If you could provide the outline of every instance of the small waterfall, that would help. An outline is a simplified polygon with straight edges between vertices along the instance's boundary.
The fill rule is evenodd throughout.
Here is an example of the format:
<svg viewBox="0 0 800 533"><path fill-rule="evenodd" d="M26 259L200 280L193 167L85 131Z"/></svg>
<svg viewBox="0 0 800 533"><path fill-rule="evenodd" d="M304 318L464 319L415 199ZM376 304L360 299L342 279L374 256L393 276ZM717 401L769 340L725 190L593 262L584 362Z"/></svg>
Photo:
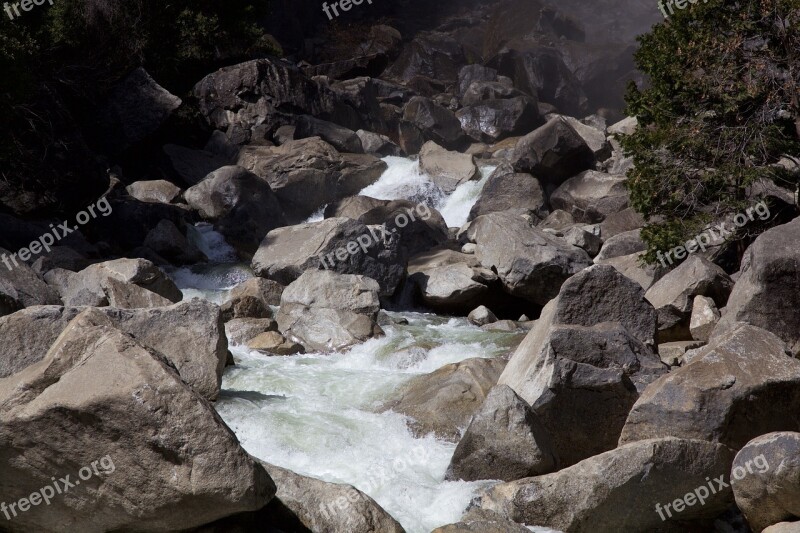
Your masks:
<svg viewBox="0 0 800 533"><path fill-rule="evenodd" d="M488 178L496 167L488 166L481 168L481 179L464 183L449 195L445 194L420 167L418 160L400 157L389 156L382 159L389 166L378 181L362 190L359 194L382 200L393 200L404 199L417 203L423 203L440 211L449 227L460 227L466 223L470 210L477 200Z"/></svg>
<svg viewBox="0 0 800 533"><path fill-rule="evenodd" d="M205 222L201 222L187 228L187 234L188 240L206 255L210 262L215 263L230 263L238 260L238 256L234 248L229 245L225 240L224 236L213 229L213 225Z"/></svg>

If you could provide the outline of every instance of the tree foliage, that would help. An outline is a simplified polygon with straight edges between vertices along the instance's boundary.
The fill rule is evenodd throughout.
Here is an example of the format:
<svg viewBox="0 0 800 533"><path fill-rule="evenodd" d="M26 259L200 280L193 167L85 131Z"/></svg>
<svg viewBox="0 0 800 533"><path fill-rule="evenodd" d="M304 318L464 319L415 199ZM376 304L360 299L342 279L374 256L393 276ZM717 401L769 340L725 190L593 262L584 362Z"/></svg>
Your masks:
<svg viewBox="0 0 800 533"><path fill-rule="evenodd" d="M632 156L636 167L628 173L632 205L649 221L642 233L650 248L644 259L654 262L656 250L667 250L695 236L709 221L723 218L753 203L748 197L748 187L764 177L794 191L797 179L791 171L775 164L783 155L800 156L800 5L796 0L714 0L690 4L640 38L641 47L636 54L637 65L649 78L649 85L642 90L632 85L626 96L629 114L639 117L639 127L634 135L620 139L627 154Z"/></svg>

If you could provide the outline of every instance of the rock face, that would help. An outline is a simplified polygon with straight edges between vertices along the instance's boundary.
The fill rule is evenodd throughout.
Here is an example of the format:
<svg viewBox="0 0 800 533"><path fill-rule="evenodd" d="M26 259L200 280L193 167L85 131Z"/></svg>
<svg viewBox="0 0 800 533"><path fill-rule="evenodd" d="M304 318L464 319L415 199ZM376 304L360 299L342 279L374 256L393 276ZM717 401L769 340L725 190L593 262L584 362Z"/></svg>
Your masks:
<svg viewBox="0 0 800 533"><path fill-rule="evenodd" d="M349 485L329 483L309 477L299 475L289 470L262 462L260 462L275 482L277 489L276 497L265 509L257 514L266 520L258 520L258 525L269 524L284 531L306 531L364 533L404 533L403 528L369 496Z"/></svg>
<svg viewBox="0 0 800 533"><path fill-rule="evenodd" d="M743 258L739 277L729 299L726 313L715 331L714 335L721 334L735 326L735 322L745 322L773 332L788 343L794 354L800 352L800 279L796 274L800 258L800 251L793 244L800 236L800 217L787 224L773 228L759 236L747 250Z"/></svg>
<svg viewBox="0 0 800 533"><path fill-rule="evenodd" d="M419 153L420 170L430 175L435 184L446 193L451 193L461 184L481 177L472 155L448 151L432 141L428 141L422 147Z"/></svg>
<svg viewBox="0 0 800 533"><path fill-rule="evenodd" d="M581 272L566 282L557 298L546 305L539 319L515 352L499 380L500 384L508 385L530 405L552 439L563 465L569 466L583 459L614 448L630 411L643 388L666 370L652 349L656 320L655 311L645 299L641 288L608 266L597 265Z"/></svg>
<svg viewBox="0 0 800 533"><path fill-rule="evenodd" d="M741 509L752 529L758 532L770 525L800 516L800 487L797 482L800 477L800 433L792 432L775 432L757 437L746 444L737 454L734 460L731 475L733 490L737 506Z"/></svg>
<svg viewBox="0 0 800 533"><path fill-rule="evenodd" d="M512 389L505 385L497 385L489 393L480 409L472 419L454 453L446 474L446 479L472 481L483 479L498 479L509 481L546 474L556 470L558 463L557 455L547 433L527 403L516 395Z"/></svg>
<svg viewBox="0 0 800 533"><path fill-rule="evenodd" d="M323 268L345 274L362 274L379 281L381 294L391 295L402 278L404 269L397 247L398 236L384 236L381 231L348 218L330 218L319 222L302 224L276 229L267 235L253 258L252 267L256 274L287 285L298 279L305 271Z"/></svg>
<svg viewBox="0 0 800 533"><path fill-rule="evenodd" d="M557 188L550 197L550 203L553 209L558 209L571 213L576 221L586 223L600 223L610 214L620 212L629 206L629 194L625 184L626 180L625 176L616 176L595 171L587 171L569 179Z"/></svg>
<svg viewBox="0 0 800 533"><path fill-rule="evenodd" d="M267 182L276 195L290 224L301 222L327 204L354 195L377 180L387 168L387 164L374 156L363 154L339 154L334 147L318 137L289 141L278 147L246 146L239 153L238 164L254 173Z"/></svg>
<svg viewBox="0 0 800 533"><path fill-rule="evenodd" d="M719 307L724 307L733 287L733 281L722 269L701 256L693 255L658 281L647 292L646 297L659 312L659 342L691 340L690 320L694 297L699 295L711 297Z"/></svg>
<svg viewBox="0 0 800 533"><path fill-rule="evenodd" d="M738 450L754 437L772 431L798 431L800 427L800 362L787 356L787 347L777 336L754 326L741 324L732 331L715 338L693 358L693 362L673 371L650 385L631 410L620 437L620 444L646 439L669 436L702 439L721 443Z"/></svg>
<svg viewBox="0 0 800 533"><path fill-rule="evenodd" d="M186 191L185 196L190 206L198 211L201 217L214 222L215 227L231 245L247 254L254 253L263 237L271 230L286 224L284 215L276 196L268 184L252 173L238 166L226 166L210 174L199 183Z"/></svg>
<svg viewBox="0 0 800 533"><path fill-rule="evenodd" d="M227 342L225 338L219 308L210 302L197 299L167 307L152 309L130 309L101 308L97 312L109 319L115 328L136 338L139 343L162 354L177 370L181 378L197 392L209 400L215 400L220 392L221 379L227 353ZM39 306L30 308L0 319L0 377L6 377L40 361L65 328L80 312L82 308L50 306Z"/></svg>
<svg viewBox="0 0 800 533"><path fill-rule="evenodd" d="M9 265L0 265L0 316L12 313L19 309L30 306L60 304L59 296L54 289L49 286L26 264L18 260L18 264L14 264L9 251L0 248L0 252Z"/></svg>
<svg viewBox="0 0 800 533"><path fill-rule="evenodd" d="M0 454L4 459L0 467L0 491L10 502L19 500L53 483L51 476L72 474L74 486L45 505L33 506L13 519L15 530L62 531L64 524L81 531L148 529L169 530L197 527L231 514L259 509L275 495L275 486L266 472L241 448L233 432L223 423L210 404L189 388L156 352L152 352L111 326L111 320L96 310L89 310L72 321L42 361L0 382ZM91 469L93 463L104 468L78 483L77 474Z"/></svg>
<svg viewBox="0 0 800 533"><path fill-rule="evenodd" d="M519 523L542 525L569 533L585 533L601 531L621 531L633 533L644 533L654 531L685 531L689 524L702 525L723 512L733 499L730 487L712 492L708 490L709 479L728 475L733 455L725 446L696 440L665 438L636 442L587 459L575 465L551 474L496 485L483 492L475 501L481 511L498 514ZM690 495L695 503L678 511L672 504L673 500ZM696 505L702 495L703 504ZM625 511L619 512L622 504Z"/></svg>
<svg viewBox="0 0 800 533"><path fill-rule="evenodd" d="M479 359L475 358L444 366L432 373L414 378L395 393L382 410L391 410L402 413L412 418L411 428L418 436L433 433L438 437L457 442L461 435L461 430L467 426L473 414L479 409L490 390L496 383L507 361L499 359Z"/></svg>
<svg viewBox="0 0 800 533"><path fill-rule="evenodd" d="M310 271L306 272L284 290L277 319L280 330L287 339L298 341L310 350L325 352L340 350L384 333L376 322L379 309L378 293L379 289L377 282L364 276L341 274L328 271Z"/></svg>
<svg viewBox="0 0 800 533"><path fill-rule="evenodd" d="M540 180L546 191L552 191L567 179L583 171L591 168L594 164L594 155L581 136L563 119L556 117L544 125L523 137L517 144L511 160L513 166L516 171L530 173Z"/></svg>
<svg viewBox="0 0 800 533"><path fill-rule="evenodd" d="M471 209L468 220L473 220L480 216L495 212L509 211L516 214L527 215L538 218L544 218L549 213L545 196L539 181L530 174L514 172L513 168L507 163L502 163L489 177L478 200Z"/></svg>
<svg viewBox="0 0 800 533"><path fill-rule="evenodd" d="M469 227L469 235L476 245L475 255L483 267L496 271L505 289L509 294L524 298L538 305L543 305L556 296L561 285L570 277L591 264L591 259L583 250L569 245L533 227L523 217L509 213L501 212L486 215L476 218Z"/></svg>

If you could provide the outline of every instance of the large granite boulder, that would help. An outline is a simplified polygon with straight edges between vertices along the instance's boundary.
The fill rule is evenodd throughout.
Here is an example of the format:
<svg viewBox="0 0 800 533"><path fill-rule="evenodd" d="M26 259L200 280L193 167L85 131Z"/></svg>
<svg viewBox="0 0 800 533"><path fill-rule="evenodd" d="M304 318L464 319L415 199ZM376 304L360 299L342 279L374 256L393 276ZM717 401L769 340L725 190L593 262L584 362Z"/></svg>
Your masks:
<svg viewBox="0 0 800 533"><path fill-rule="evenodd" d="M498 382L509 386L529 403L551 438L563 465L567 466L615 447L629 412L646 385L665 373L666 369L652 349L656 325L656 312L644 298L644 290L608 266L596 265L577 274L563 285L557 298L546 305L539 319L515 352Z"/></svg>
<svg viewBox="0 0 800 533"><path fill-rule="evenodd" d="M747 443L737 454L734 460L731 475L733 490L737 505L742 511L752 529L758 532L771 525L800 516L800 437L800 432L773 432L755 438Z"/></svg>
<svg viewBox="0 0 800 533"><path fill-rule="evenodd" d="M549 436L528 404L506 385L497 385L489 393L480 409L473 417L454 453L446 474L446 479L472 481L483 479L498 479L508 481L550 473L558 468L558 458Z"/></svg>
<svg viewBox="0 0 800 533"><path fill-rule="evenodd" d="M222 373L227 355L227 341L225 337L219 308L210 302L195 299L168 307L149 309L131 309L101 308L97 311L109 319L114 327L125 333L135 337L139 343L162 354L178 372L181 378L197 392L209 400L216 399L220 390ZM68 324L85 308L52 306L39 306L26 309L0 319L0 378L14 374L40 361Z"/></svg>
<svg viewBox="0 0 800 533"><path fill-rule="evenodd" d="M325 352L338 351L384 333L376 322L379 309L379 286L373 279L360 275L340 274L329 271L309 270L288 286L282 294L280 310L277 317L279 329L287 339L299 342L309 350Z"/></svg>
<svg viewBox="0 0 800 533"><path fill-rule="evenodd" d="M0 316L6 315L28 306L57 304L61 303L58 293L25 263L15 257L11 258L12 253L7 250L0 248L4 264L0 268Z"/></svg>
<svg viewBox="0 0 800 533"><path fill-rule="evenodd" d="M740 324L735 329L712 340L710 344L692 357L692 361L662 377L647 388L631 410L620 437L620 444L647 439L671 436L706 440L722 443L734 449L740 449L752 438L771 431L800 431L800 362L788 356L786 345L775 335L752 325Z"/></svg>
<svg viewBox="0 0 800 533"><path fill-rule="evenodd" d="M360 138L354 131L339 125L307 115L302 115L296 120L294 136L295 140L303 139L311 137L318 137L328 143L340 152L359 153L363 153L364 151Z"/></svg>
<svg viewBox="0 0 800 533"><path fill-rule="evenodd" d="M126 187L128 194L140 201L145 202L161 203L168 204L173 203L180 197L181 191L179 187L168 181L164 180L153 180L149 181L137 181Z"/></svg>
<svg viewBox="0 0 800 533"><path fill-rule="evenodd" d="M277 197L268 184L251 172L239 166L226 166L210 174L199 183L185 192L186 201L192 208L197 210L202 218L213 222L217 230L226 238L227 242L246 255L254 253L263 237L271 230L286 225L285 217Z"/></svg>
<svg viewBox="0 0 800 533"><path fill-rule="evenodd" d="M289 222L294 223L301 222L327 204L356 194L379 179L387 167L386 163L371 155L363 154L341 154L332 146L318 137L287 141L279 147L255 146L245 146L239 154L238 164L254 173L267 182L274 192Z"/></svg>
<svg viewBox="0 0 800 533"><path fill-rule="evenodd" d="M395 391L382 408L383 411L390 410L404 414L411 418L411 429L420 436L432 433L439 437L455 442L461 437L461 431L468 425L471 418L480 408L489 392L496 383L506 364L506 360L474 358L443 366L432 373L415 377Z"/></svg>
<svg viewBox="0 0 800 533"><path fill-rule="evenodd" d="M42 361L0 382L0 491L8 501L17 501L39 492L50 497L45 506L29 500L30 508L13 518L13 531L63 531L65 524L78 531L175 530L197 527L232 514L260 509L275 495L276 487L265 470L242 449L232 431L227 427L208 402L187 386L162 356L113 327L110 318L96 310L87 310L69 324ZM65 491L57 496L52 488L55 483ZM56 475L71 483L54 482Z"/></svg>
<svg viewBox="0 0 800 533"><path fill-rule="evenodd" d="M417 96L410 100L403 110L403 115L399 125L400 146L409 155L418 153L426 141L432 141L448 149L457 149L461 147L464 137L460 122L453 112L425 97Z"/></svg>
<svg viewBox="0 0 800 533"><path fill-rule="evenodd" d="M513 213L542 219L546 217L549 212L544 192L538 179L527 173L516 173L511 165L504 162L490 175L477 201L470 210L469 221L483 215L496 212L508 211Z"/></svg>
<svg viewBox="0 0 800 533"><path fill-rule="evenodd" d="M747 250L743 258L739 276L728 301L727 310L716 329L714 335L721 334L735 326L736 322L745 322L773 332L786 342L795 354L800 352L800 278L797 273L800 262L800 251L794 244L800 237L800 217L791 222L771 229L759 236Z"/></svg>
<svg viewBox="0 0 800 533"><path fill-rule="evenodd" d="M591 264L591 260L585 251L570 245L534 227L524 217L507 212L496 212L476 218L469 227L468 236L476 245L475 255L483 267L495 271L499 277L505 290L512 295L524 298L538 305L543 305L556 296L561 285L570 277Z"/></svg>
<svg viewBox="0 0 800 533"><path fill-rule="evenodd" d="M451 193L460 185L469 181L479 179L480 175L473 156L447 150L432 141L428 141L422 147L419 153L420 169L429 175L434 183L445 193Z"/></svg>
<svg viewBox="0 0 800 533"><path fill-rule="evenodd" d="M697 440L664 438L632 443L590 458L558 472L496 485L479 494L473 504L489 516L499 515L519 523L540 525L570 533L587 533L601 531L615 531L630 533L671 532L687 531L687 526L709 531L714 518L725 510L733 500L730 486L720 488L710 480L728 476L733 454L725 446Z"/></svg>
<svg viewBox="0 0 800 533"><path fill-rule="evenodd" d="M626 180L625 176L616 176L595 171L587 171L567 180L552 193L549 200L552 208L569 212L577 222L590 223L598 223L603 221L608 215L619 212L628 207L629 201L629 193L625 184Z"/></svg>
<svg viewBox="0 0 800 533"><path fill-rule="evenodd" d="M569 178L585 170L593 168L595 161L593 153L581 136L563 119L557 117L550 120L544 125L523 137L517 143L511 161L515 171L531 173L540 180L546 191L550 193Z"/></svg>
<svg viewBox="0 0 800 533"><path fill-rule="evenodd" d="M465 133L475 141L493 143L510 136L526 134L541 125L543 121L539 113L536 100L526 95L522 95L511 98L503 98L487 99L460 109L456 114Z"/></svg>

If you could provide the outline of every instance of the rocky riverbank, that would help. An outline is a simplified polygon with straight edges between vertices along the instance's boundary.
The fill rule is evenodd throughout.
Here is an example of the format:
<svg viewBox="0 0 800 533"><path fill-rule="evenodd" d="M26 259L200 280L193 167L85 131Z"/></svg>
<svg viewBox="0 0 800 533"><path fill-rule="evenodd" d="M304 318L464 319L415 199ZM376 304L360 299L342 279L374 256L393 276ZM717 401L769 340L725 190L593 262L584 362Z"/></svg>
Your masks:
<svg viewBox="0 0 800 533"><path fill-rule="evenodd" d="M800 225L792 193L771 185L753 189L752 202L771 206L777 225L751 243L737 272L729 268L724 243L695 253L673 269L641 263L643 218L633 210L625 182L633 162L622 154L618 139L639 126L620 112L622 85L631 75L630 27L619 40L600 45L580 22L538 2L532 21L519 21L517 0L471 7L433 30L405 36L383 24L371 29L369 53L317 65L268 56L221 69L199 79L186 102L165 90L142 68L130 74L103 104L106 143L119 148L103 198L109 210L51 245L33 247L60 219L23 220L1 213L0 253L22 259L0 267L0 508L2 531L220 531L408 532L526 531L525 526L569 532L772 531L800 515L792 479L800 435L800 305ZM198 145L169 137L177 110L194 110L208 133ZM714 478L732 479L695 506L685 497ZM44 487L71 477L73 483L43 505ZM734 476L762 455L769 468ZM103 457L114 467L83 477Z"/></svg>

